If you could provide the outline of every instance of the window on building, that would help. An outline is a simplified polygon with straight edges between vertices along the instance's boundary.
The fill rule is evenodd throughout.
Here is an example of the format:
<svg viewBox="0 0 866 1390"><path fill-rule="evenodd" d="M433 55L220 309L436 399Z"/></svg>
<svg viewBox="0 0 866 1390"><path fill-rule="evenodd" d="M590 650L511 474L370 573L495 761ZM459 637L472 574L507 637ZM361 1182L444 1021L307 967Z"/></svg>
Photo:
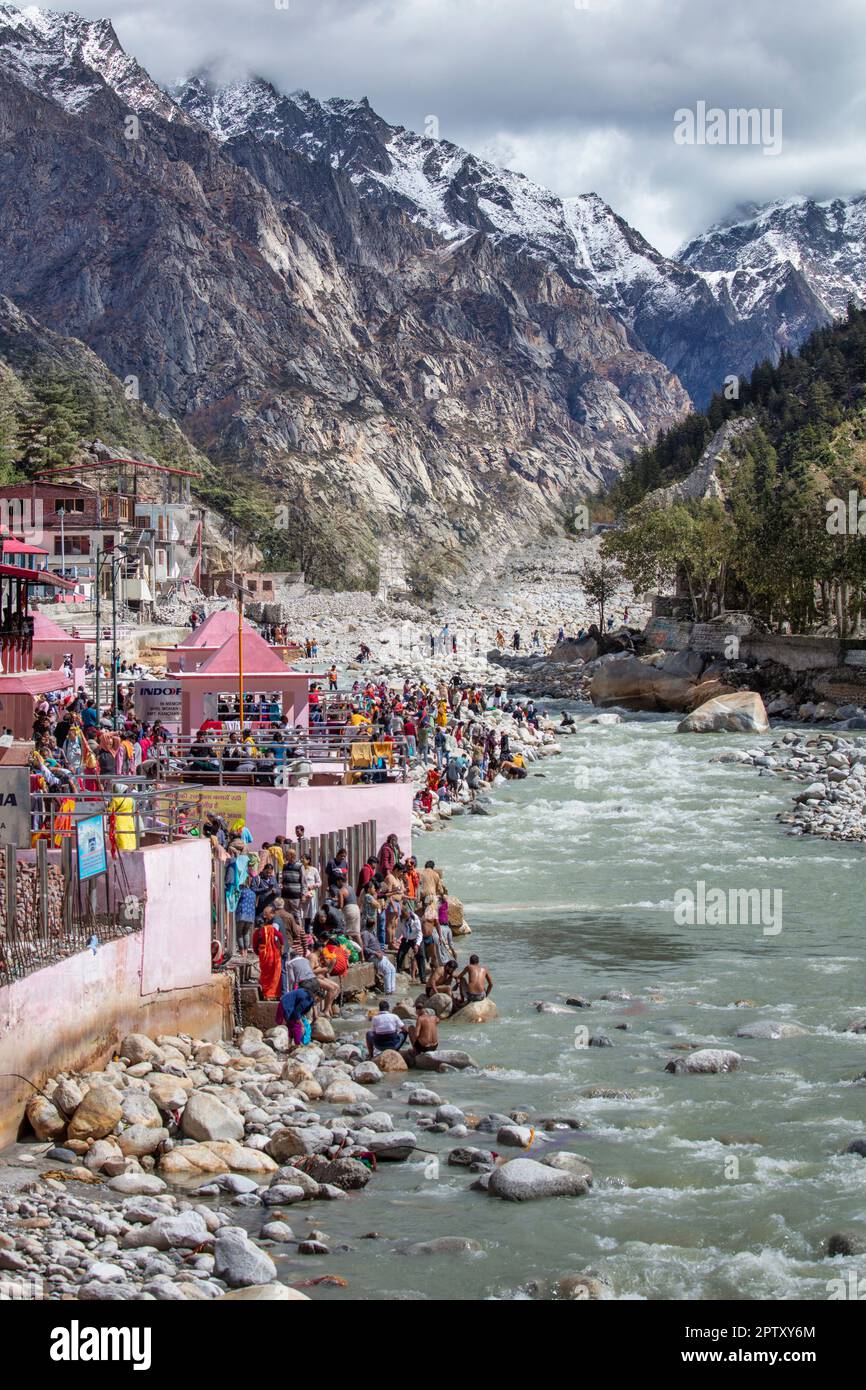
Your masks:
<svg viewBox="0 0 866 1390"><path fill-rule="evenodd" d="M118 500L118 513L120 521L129 521L130 515L130 508L129 499L125 497L120 497Z"/></svg>
<svg viewBox="0 0 866 1390"><path fill-rule="evenodd" d="M54 505L55 512L58 513L62 510L67 514L71 512L83 513L85 509L84 506L84 499L80 497L67 497L65 498L56 498Z"/></svg>
<svg viewBox="0 0 866 1390"><path fill-rule="evenodd" d="M90 555L90 540L89 536L74 535L65 537L65 545L63 536L54 535L54 555L67 557Z"/></svg>
<svg viewBox="0 0 866 1390"><path fill-rule="evenodd" d="M273 585L272 581L268 580L262 580L262 588L263 592L269 593L273 593Z"/></svg>

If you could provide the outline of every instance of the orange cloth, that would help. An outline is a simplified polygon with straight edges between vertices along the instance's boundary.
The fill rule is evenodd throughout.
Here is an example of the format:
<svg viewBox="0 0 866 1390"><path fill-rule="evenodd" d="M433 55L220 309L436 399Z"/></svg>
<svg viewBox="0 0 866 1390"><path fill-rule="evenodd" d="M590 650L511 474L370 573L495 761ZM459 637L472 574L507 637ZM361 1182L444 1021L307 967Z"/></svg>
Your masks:
<svg viewBox="0 0 866 1390"><path fill-rule="evenodd" d="M272 923L263 923L261 930L261 938L258 948L258 954L260 969L260 982L263 995L265 999L276 999L280 997L281 968L281 955L277 944L275 928Z"/></svg>

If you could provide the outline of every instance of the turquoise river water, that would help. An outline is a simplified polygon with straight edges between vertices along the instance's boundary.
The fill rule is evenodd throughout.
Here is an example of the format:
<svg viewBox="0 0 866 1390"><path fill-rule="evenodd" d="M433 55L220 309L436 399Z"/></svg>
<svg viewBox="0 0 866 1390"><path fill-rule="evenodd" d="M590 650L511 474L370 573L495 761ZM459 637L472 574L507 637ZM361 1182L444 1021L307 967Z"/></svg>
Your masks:
<svg viewBox="0 0 866 1390"><path fill-rule="evenodd" d="M591 1161L596 1183L589 1196L510 1205L469 1189L473 1175L420 1154L410 1163L383 1165L368 1187L349 1201L315 1208L332 1250L330 1256L281 1260L285 1279L336 1273L349 1281L349 1289L319 1287L316 1298L520 1298L530 1281L591 1270L604 1277L616 1299L827 1299L828 1281L866 1270L864 1259L823 1257L829 1234L866 1225L866 1160L843 1153L853 1138L866 1135L866 1084L851 1084L866 1068L866 1038L843 1030L866 1010L863 970L863 847L788 836L773 817L790 802L790 785L736 765L709 764L710 756L735 742L727 736L676 736L674 718L637 715L614 727L586 726L563 743L564 755L534 766L544 774L499 790L490 817L463 817L446 831L417 839L419 858L435 857L472 924L471 946L491 968L501 1020L483 1027L443 1025L443 1044L470 1050L481 1071L423 1077L445 1099L476 1115L524 1107L536 1115L570 1114L586 1125L567 1146ZM673 894L701 881L709 887L780 891L782 929L773 935L758 925L677 925ZM664 1072L678 1041L736 1048L747 1061L735 1074L689 1077ZM482 1245L478 1253L420 1258L400 1254L400 1241L467 1235ZM758 1018L797 1022L806 1034L778 1041L734 1039L735 1029ZM562 1002L569 993L593 999L592 1009L559 1014L537 1013L532 1001ZM397 1088L383 1103L403 1128L414 1119ZM627 1089L633 1099L588 1099L581 1093L591 1085ZM419 1133L419 1144L443 1156L461 1140ZM581 1046L580 1025L611 1038L611 1048ZM599 1002L599 994L625 990L630 1002Z"/></svg>

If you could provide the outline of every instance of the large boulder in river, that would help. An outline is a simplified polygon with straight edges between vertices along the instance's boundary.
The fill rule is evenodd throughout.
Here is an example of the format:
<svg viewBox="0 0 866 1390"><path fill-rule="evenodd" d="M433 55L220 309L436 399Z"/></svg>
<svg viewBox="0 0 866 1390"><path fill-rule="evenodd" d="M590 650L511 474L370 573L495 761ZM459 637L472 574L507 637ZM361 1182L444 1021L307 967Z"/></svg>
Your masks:
<svg viewBox="0 0 866 1390"><path fill-rule="evenodd" d="M414 1059L414 1064L417 1069L438 1071L444 1066L452 1067L459 1070L477 1067L477 1063L465 1052L445 1049L439 1049L435 1052L418 1054Z"/></svg>
<svg viewBox="0 0 866 1390"><path fill-rule="evenodd" d="M391 1048L378 1054L376 1063L380 1071L385 1074L391 1073L404 1072L408 1071L408 1064L399 1052Z"/></svg>
<svg viewBox="0 0 866 1390"><path fill-rule="evenodd" d="M593 674L590 693L593 704L600 706L621 706L629 709L666 712L690 710L712 696L726 692L730 688L715 680L697 682L691 674L667 671L662 667L631 657L604 663Z"/></svg>
<svg viewBox="0 0 866 1390"><path fill-rule="evenodd" d="M456 1018L462 1023L483 1024L499 1017L497 1005L489 999L470 1002L458 1011Z"/></svg>
<svg viewBox="0 0 866 1390"><path fill-rule="evenodd" d="M750 1039L777 1040L807 1035L807 1030L797 1024L783 1021L770 1019L771 1020L757 1020L736 1030L735 1036Z"/></svg>
<svg viewBox="0 0 866 1390"><path fill-rule="evenodd" d="M506 1201L524 1201L553 1196L581 1196L587 1193L588 1185L584 1177L571 1173L557 1170L529 1158L516 1158L494 1169L490 1176L488 1192Z"/></svg>
<svg viewBox="0 0 866 1390"><path fill-rule="evenodd" d="M452 1013L452 999L449 992L434 991L430 994L423 993L416 996L415 1004L419 1003L425 1008L433 1011L439 1019L446 1018Z"/></svg>
<svg viewBox="0 0 866 1390"><path fill-rule="evenodd" d="M333 1134L331 1130L315 1123L302 1126L291 1126L278 1129L269 1139L265 1151L279 1163L284 1163L291 1158L326 1152L333 1142Z"/></svg>
<svg viewBox="0 0 866 1390"><path fill-rule="evenodd" d="M244 1230L238 1227L224 1227L217 1233L214 1250L214 1274L233 1288L266 1284L276 1278L276 1267L270 1256L251 1241Z"/></svg>
<svg viewBox="0 0 866 1390"><path fill-rule="evenodd" d="M769 729L769 721L762 699L757 693L749 691L739 691L710 698L691 712L677 727L677 733L763 733Z"/></svg>
<svg viewBox="0 0 866 1390"><path fill-rule="evenodd" d="M577 661L588 662L596 659L599 654L599 646L594 638L566 639L556 643L549 655L549 660L558 663L572 663Z"/></svg>
<svg viewBox="0 0 866 1390"><path fill-rule="evenodd" d="M706 1048L695 1051L668 1063L665 1070L677 1074L714 1074L725 1073L738 1069L744 1060L741 1055L732 1050Z"/></svg>
<svg viewBox="0 0 866 1390"><path fill-rule="evenodd" d="M364 1147L374 1154L377 1161L404 1161L410 1157L416 1146L416 1137L414 1133L407 1131L393 1131L374 1135L365 1138Z"/></svg>
<svg viewBox="0 0 866 1390"><path fill-rule="evenodd" d="M179 1144L161 1157L159 1164L160 1172L170 1175L194 1177L213 1174L224 1174L230 1171L229 1164L205 1143Z"/></svg>

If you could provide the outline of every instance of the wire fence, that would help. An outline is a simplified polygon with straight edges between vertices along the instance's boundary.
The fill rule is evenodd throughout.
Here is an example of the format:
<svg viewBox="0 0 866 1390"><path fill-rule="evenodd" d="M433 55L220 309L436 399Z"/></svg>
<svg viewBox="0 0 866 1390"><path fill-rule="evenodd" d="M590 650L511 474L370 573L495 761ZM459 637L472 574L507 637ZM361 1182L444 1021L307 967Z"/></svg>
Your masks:
<svg viewBox="0 0 866 1390"><path fill-rule="evenodd" d="M34 792L31 799L33 851L21 851L10 845L0 847L0 987L84 950L97 951L105 942L143 930L146 904L142 897L130 889L125 852L155 844L170 843L200 830L205 813L200 800L200 786L156 786L147 779L128 778L107 788L70 793ZM89 838L103 857L96 872L81 843Z"/></svg>
<svg viewBox="0 0 866 1390"><path fill-rule="evenodd" d="M47 841L39 841L33 862L21 861L14 846L5 846L0 854L0 986L9 984L31 973L89 948L94 952L106 941L143 929L143 904L130 896L122 859L109 865L107 881L98 897L89 883L80 881L70 840L60 850L60 863L49 862Z"/></svg>

